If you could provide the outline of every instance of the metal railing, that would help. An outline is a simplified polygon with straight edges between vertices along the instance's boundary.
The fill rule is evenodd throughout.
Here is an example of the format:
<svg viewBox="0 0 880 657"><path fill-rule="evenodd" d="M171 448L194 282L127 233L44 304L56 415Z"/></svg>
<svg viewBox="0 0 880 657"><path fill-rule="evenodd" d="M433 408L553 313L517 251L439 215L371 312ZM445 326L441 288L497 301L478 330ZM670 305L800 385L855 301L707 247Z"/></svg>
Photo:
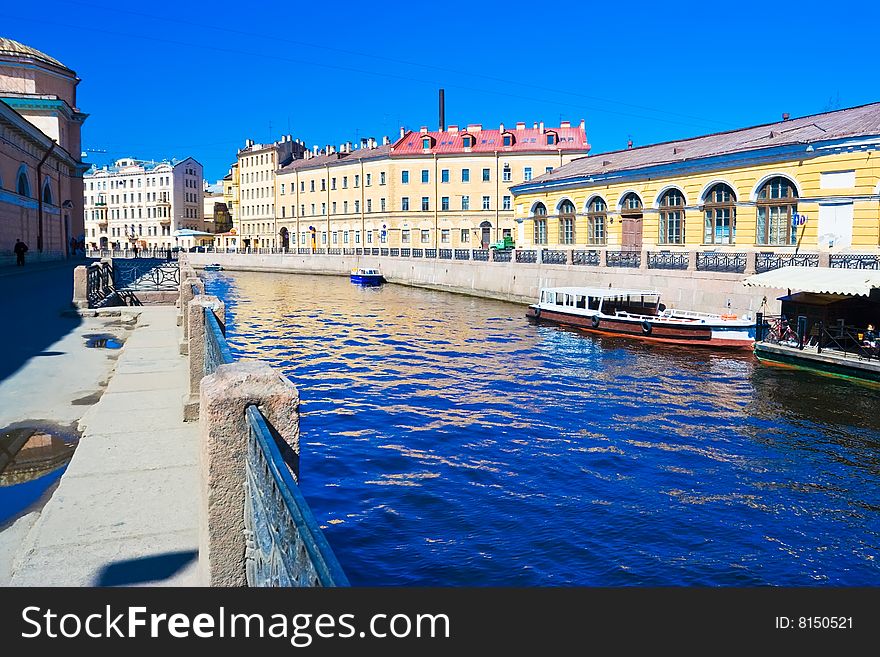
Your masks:
<svg viewBox="0 0 880 657"><path fill-rule="evenodd" d="M758 252L756 255L756 273L760 273L791 265L814 267L819 267L819 257L818 253L808 253L800 254L788 253Z"/></svg>
<svg viewBox="0 0 880 657"><path fill-rule="evenodd" d="M454 260L469 260L471 253L469 249L454 249Z"/></svg>
<svg viewBox="0 0 880 657"><path fill-rule="evenodd" d="M537 263L537 250L516 250L516 263Z"/></svg>
<svg viewBox="0 0 880 657"><path fill-rule="evenodd" d="M419 248L413 248L412 251L412 257L416 258L420 258L424 257L423 253L423 249Z"/></svg>
<svg viewBox="0 0 880 657"><path fill-rule="evenodd" d="M391 248L390 250L390 254L388 254L392 257L399 257L400 255L400 248Z"/></svg>
<svg viewBox="0 0 880 657"><path fill-rule="evenodd" d="M511 262L513 257L511 250L505 250L493 249L492 252L492 260L495 262Z"/></svg>
<svg viewBox="0 0 880 657"><path fill-rule="evenodd" d="M696 266L697 270L702 271L728 272L735 273L744 273L747 262L747 254L740 252L732 252L730 253L705 251L707 252L697 252L697 261Z"/></svg>
<svg viewBox="0 0 880 657"><path fill-rule="evenodd" d="M606 251L606 266L611 267L623 267L636 268L640 267L641 261L641 255L640 251Z"/></svg>
<svg viewBox="0 0 880 657"><path fill-rule="evenodd" d="M247 544L246 577L250 587L291 586L313 587L348 586L349 582L293 477L292 471L297 469L296 456L267 420L258 407L251 405L245 410L248 429L245 469L246 475L244 517ZM212 374L220 365L235 362L217 317L210 308L205 308L205 375Z"/></svg>
<svg viewBox="0 0 880 657"><path fill-rule="evenodd" d="M649 251L647 254L647 265L648 269L686 270L689 264L689 254L686 252L679 252L665 251L653 252Z"/></svg>
<svg viewBox="0 0 880 657"><path fill-rule="evenodd" d="M830 255L830 267L835 268L858 269L863 269L876 270L880 269L880 256L872 254L844 253Z"/></svg>
<svg viewBox="0 0 880 657"><path fill-rule="evenodd" d="M86 274L86 297L90 308L99 307L106 299L112 295L114 291L112 267L108 263L100 262L89 264Z"/></svg>
<svg viewBox="0 0 880 657"><path fill-rule="evenodd" d="M489 261L489 253L488 249L472 249L472 259L475 261Z"/></svg>
<svg viewBox="0 0 880 657"><path fill-rule="evenodd" d="M438 257L441 259L452 259L453 255L453 250L444 248L438 250Z"/></svg>
<svg viewBox="0 0 880 657"><path fill-rule="evenodd" d="M574 250L572 253L572 264L577 265L596 266L600 266L601 262L600 257L600 252L597 250Z"/></svg>
<svg viewBox="0 0 880 657"><path fill-rule="evenodd" d="M180 287L179 266L175 263L171 263L161 260L137 259L120 262L114 262L112 269L113 284L117 291L175 291Z"/></svg>
<svg viewBox="0 0 880 657"><path fill-rule="evenodd" d="M427 258L437 258L437 249L424 249L424 257Z"/></svg>
<svg viewBox="0 0 880 657"><path fill-rule="evenodd" d="M757 320L756 342L760 342L822 353L829 350L844 356L853 356L863 360L880 359L880 348L865 343L864 334L856 326L847 326L842 320L827 326L821 319L810 323L807 317L788 318L783 315L769 315L763 316L759 314Z"/></svg>
<svg viewBox="0 0 880 657"><path fill-rule="evenodd" d="M560 250L553 250L545 249L541 251L542 264L567 264L567 252Z"/></svg>

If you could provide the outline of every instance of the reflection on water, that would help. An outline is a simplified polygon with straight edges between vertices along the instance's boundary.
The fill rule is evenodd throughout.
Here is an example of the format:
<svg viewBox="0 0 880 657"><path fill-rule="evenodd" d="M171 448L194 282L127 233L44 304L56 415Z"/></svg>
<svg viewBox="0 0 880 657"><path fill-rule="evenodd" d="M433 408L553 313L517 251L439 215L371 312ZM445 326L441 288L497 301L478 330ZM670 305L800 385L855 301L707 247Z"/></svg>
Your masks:
<svg viewBox="0 0 880 657"><path fill-rule="evenodd" d="M679 349L529 324L521 306L392 285L365 290L340 277L209 273L208 289L228 301L229 340L238 354L257 356L282 368L299 388L302 401L301 486L352 582L358 585L748 585L880 585L880 494L878 490L878 392L803 373L761 367L750 355Z"/></svg>
<svg viewBox="0 0 880 657"><path fill-rule="evenodd" d="M13 426L0 430L0 528L10 522L40 499L58 480L72 457L78 436L70 429L54 426Z"/></svg>

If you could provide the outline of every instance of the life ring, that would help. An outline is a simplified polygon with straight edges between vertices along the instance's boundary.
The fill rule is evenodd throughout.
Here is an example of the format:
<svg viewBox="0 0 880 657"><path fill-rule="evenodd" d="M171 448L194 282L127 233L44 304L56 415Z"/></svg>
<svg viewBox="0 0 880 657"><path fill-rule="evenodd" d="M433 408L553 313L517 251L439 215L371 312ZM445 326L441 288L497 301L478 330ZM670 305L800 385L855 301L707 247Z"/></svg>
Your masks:
<svg viewBox="0 0 880 657"><path fill-rule="evenodd" d="M597 315L593 315L591 320L592 326L595 329L599 328L600 325L600 321Z"/></svg>
<svg viewBox="0 0 880 657"><path fill-rule="evenodd" d="M643 320L641 324L643 333L646 335L650 335L652 331L652 324L647 320Z"/></svg>

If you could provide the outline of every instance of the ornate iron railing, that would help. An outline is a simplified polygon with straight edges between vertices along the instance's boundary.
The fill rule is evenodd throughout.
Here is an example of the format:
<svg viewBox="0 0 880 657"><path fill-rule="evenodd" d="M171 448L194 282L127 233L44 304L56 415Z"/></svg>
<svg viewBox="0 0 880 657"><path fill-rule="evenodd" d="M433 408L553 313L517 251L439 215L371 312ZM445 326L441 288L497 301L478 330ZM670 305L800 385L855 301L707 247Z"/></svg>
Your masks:
<svg viewBox="0 0 880 657"><path fill-rule="evenodd" d="M454 259L459 260L470 260L470 249L454 249Z"/></svg>
<svg viewBox="0 0 880 657"><path fill-rule="evenodd" d="M636 268L640 267L641 261L641 251L606 251L606 266L611 267L623 267Z"/></svg>
<svg viewBox="0 0 880 657"><path fill-rule="evenodd" d="M697 259L696 268L700 271L730 272L735 273L744 273L746 266L747 254L740 252L697 252Z"/></svg>
<svg viewBox="0 0 880 657"><path fill-rule="evenodd" d="M399 257L400 255L400 248L391 248L390 251L390 256L395 257Z"/></svg>
<svg viewBox="0 0 880 657"><path fill-rule="evenodd" d="M112 269L113 284L116 291L173 291L179 289L179 265L162 260L153 260L137 259L120 262L114 262Z"/></svg>
<svg viewBox="0 0 880 657"><path fill-rule="evenodd" d="M495 262L511 262L513 255L511 250L502 250L494 249L492 252L492 260Z"/></svg>
<svg viewBox="0 0 880 657"><path fill-rule="evenodd" d="M340 248L329 248L328 251L328 255L342 255L342 249Z"/></svg>
<svg viewBox="0 0 880 657"><path fill-rule="evenodd" d="M598 266L601 264L600 257L600 252L597 250L576 250L572 252L572 264L590 266Z"/></svg>
<svg viewBox="0 0 880 657"><path fill-rule="evenodd" d="M343 251L343 255L353 255L355 254L355 250L351 248L344 248Z"/></svg>
<svg viewBox="0 0 880 657"><path fill-rule="evenodd" d="M424 257L427 258L437 258L437 249L425 249L424 252Z"/></svg>
<svg viewBox="0 0 880 657"><path fill-rule="evenodd" d="M412 257L419 258L423 257L423 249L419 248L413 248L412 251Z"/></svg>
<svg viewBox="0 0 880 657"><path fill-rule="evenodd" d="M311 249L307 248L302 248L302 247L297 249L297 253L301 255L303 255L311 253Z"/></svg>
<svg viewBox="0 0 880 657"><path fill-rule="evenodd" d="M687 252L658 251L660 252L648 252L647 257L647 268L652 269L685 270L688 268L689 260L689 256Z"/></svg>
<svg viewBox="0 0 880 657"><path fill-rule="evenodd" d="M797 254L789 253L760 252L756 254L756 273L760 273L780 268L784 266L792 265L812 267L819 267L819 255L816 253Z"/></svg>
<svg viewBox="0 0 880 657"><path fill-rule="evenodd" d="M453 250L444 248L443 249L439 249L438 256L441 259L452 259L453 255Z"/></svg>
<svg viewBox="0 0 880 657"><path fill-rule="evenodd" d="M355 254L358 255L362 255L364 254L364 250L361 248L359 247L355 249Z"/></svg>
<svg viewBox="0 0 880 657"><path fill-rule="evenodd" d="M541 253L542 262L546 264L567 264L567 251L543 249Z"/></svg>
<svg viewBox="0 0 880 657"><path fill-rule="evenodd" d="M326 254L326 249L324 248L317 248L313 250L314 255L315 254L319 254L322 255Z"/></svg>
<svg viewBox="0 0 880 657"><path fill-rule="evenodd" d="M489 261L489 253L488 249L472 249L472 259L476 261Z"/></svg>
<svg viewBox="0 0 880 657"><path fill-rule="evenodd" d="M375 248L368 249L371 253L369 254L376 256L380 255L380 249L377 247L373 247Z"/></svg>
<svg viewBox="0 0 880 657"><path fill-rule="evenodd" d="M246 580L250 587L313 587L348 586L349 582L293 477L298 469L297 457L262 414L258 407L251 405L245 411L248 430L245 469L246 474L244 515L246 545ZM205 344L205 374L211 374L222 364L233 363L234 359L218 320L211 308L205 308L206 335Z"/></svg>
<svg viewBox="0 0 880 657"><path fill-rule="evenodd" d="M880 269L880 256L872 254L846 253L840 253L830 255L830 267L835 268L858 269L863 269L876 270Z"/></svg>
<svg viewBox="0 0 880 657"><path fill-rule="evenodd" d="M112 267L108 264L101 262L89 264L87 269L86 278L86 294L89 307L96 307L100 305L112 294L114 290L112 274Z"/></svg>
<svg viewBox="0 0 880 657"><path fill-rule="evenodd" d="M380 248L379 251L379 255L384 256L389 256L389 249L387 248Z"/></svg>
<svg viewBox="0 0 880 657"><path fill-rule="evenodd" d="M400 251L400 256L403 257L410 257L411 255L411 249L409 248L401 248Z"/></svg>
<svg viewBox="0 0 880 657"><path fill-rule="evenodd" d="M516 250L516 263L537 263L537 250ZM499 254L496 250L496 256Z"/></svg>

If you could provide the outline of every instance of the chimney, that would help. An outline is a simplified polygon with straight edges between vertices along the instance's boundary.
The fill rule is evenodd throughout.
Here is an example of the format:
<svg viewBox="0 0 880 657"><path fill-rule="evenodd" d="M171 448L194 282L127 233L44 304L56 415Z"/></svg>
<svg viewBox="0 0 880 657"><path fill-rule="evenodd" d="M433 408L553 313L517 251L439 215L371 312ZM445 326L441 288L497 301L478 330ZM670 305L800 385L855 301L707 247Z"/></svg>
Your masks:
<svg viewBox="0 0 880 657"><path fill-rule="evenodd" d="M439 91L439 131L442 132L446 130L445 121L445 92L442 87Z"/></svg>
<svg viewBox="0 0 880 657"><path fill-rule="evenodd" d="M368 141L368 145L370 149L375 149L377 144L376 140L374 137L370 137Z"/></svg>
<svg viewBox="0 0 880 657"><path fill-rule="evenodd" d="M505 127L503 123L500 123L500 125L499 129L500 133L504 133L505 131Z"/></svg>
<svg viewBox="0 0 880 657"><path fill-rule="evenodd" d="M468 124L467 127L467 131L470 132L475 133L481 131L482 127L481 124Z"/></svg>
<svg viewBox="0 0 880 657"><path fill-rule="evenodd" d="M387 136L383 136L382 140L382 144L385 145L389 145L390 143L390 138Z"/></svg>
<svg viewBox="0 0 880 657"><path fill-rule="evenodd" d="M533 127L534 130L537 130L538 128L538 123L536 122L534 122Z"/></svg>
<svg viewBox="0 0 880 657"><path fill-rule="evenodd" d="M570 121L566 120L560 122L560 128L570 128Z"/></svg>
<svg viewBox="0 0 880 657"><path fill-rule="evenodd" d="M427 126L421 126L420 129L420 133L423 134L427 134L428 130Z"/></svg>
<svg viewBox="0 0 880 657"><path fill-rule="evenodd" d="M346 151L347 153L351 153L352 151L352 147L353 145L351 141L347 141L346 144Z"/></svg>
<svg viewBox="0 0 880 657"><path fill-rule="evenodd" d="M580 129L585 130L585 120L583 119L581 119L580 124Z"/></svg>
<svg viewBox="0 0 880 657"><path fill-rule="evenodd" d="M782 114L782 120L785 121L789 120L790 116L791 115L787 112L786 112Z"/></svg>
<svg viewBox="0 0 880 657"><path fill-rule="evenodd" d="M543 134L545 129L544 127L544 123L545 122L541 121L539 123L539 130L541 134Z"/></svg>
<svg viewBox="0 0 880 657"><path fill-rule="evenodd" d="M452 124L448 126L447 131L452 134L454 134L458 132L459 128L459 126L454 124Z"/></svg>
<svg viewBox="0 0 880 657"><path fill-rule="evenodd" d="M405 134L406 136L406 131L405 127L401 126L400 129L400 139L404 138Z"/></svg>
<svg viewBox="0 0 880 657"><path fill-rule="evenodd" d="M632 149L633 145L633 143L632 139L628 139L627 145L627 149Z"/></svg>
<svg viewBox="0 0 880 657"><path fill-rule="evenodd" d="M360 148L363 149L367 148L368 141L367 138L361 138L360 143Z"/></svg>
<svg viewBox="0 0 880 657"><path fill-rule="evenodd" d="M525 128L525 123L523 122L517 122L516 125L516 130L524 130Z"/></svg>
<svg viewBox="0 0 880 657"><path fill-rule="evenodd" d="M313 148L313 155L317 156L319 151L319 149L317 145L314 145Z"/></svg>

